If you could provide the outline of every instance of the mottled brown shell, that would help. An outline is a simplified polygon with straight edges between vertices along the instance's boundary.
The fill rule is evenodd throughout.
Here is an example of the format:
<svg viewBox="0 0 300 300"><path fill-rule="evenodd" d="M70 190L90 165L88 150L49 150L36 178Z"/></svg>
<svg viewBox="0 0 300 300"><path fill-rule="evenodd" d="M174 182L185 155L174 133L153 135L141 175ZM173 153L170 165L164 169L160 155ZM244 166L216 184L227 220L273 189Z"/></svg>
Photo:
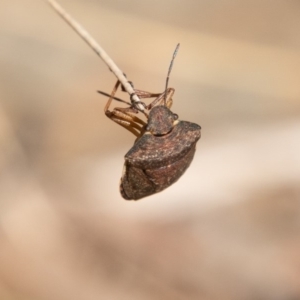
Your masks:
<svg viewBox="0 0 300 300"><path fill-rule="evenodd" d="M178 180L189 166L194 156L196 144L201 135L201 127L197 124L184 121L175 121L175 124L169 133L159 136L154 135L149 132L145 132L135 143L125 156L125 161L123 175L121 179L120 190L123 197L128 200L137 200L163 190Z"/></svg>

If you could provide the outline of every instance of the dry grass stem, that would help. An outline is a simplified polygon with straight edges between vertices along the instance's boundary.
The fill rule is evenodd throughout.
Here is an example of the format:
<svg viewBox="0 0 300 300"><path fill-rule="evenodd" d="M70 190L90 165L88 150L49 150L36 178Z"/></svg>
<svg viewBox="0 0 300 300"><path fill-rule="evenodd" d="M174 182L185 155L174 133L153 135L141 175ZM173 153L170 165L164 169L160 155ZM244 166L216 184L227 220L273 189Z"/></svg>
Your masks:
<svg viewBox="0 0 300 300"><path fill-rule="evenodd" d="M133 88L126 78L123 73L115 63L105 51L89 33L85 30L81 24L80 24L73 18L54 0L46 0L60 16L66 21L93 50L99 55L109 68L113 72L117 78L122 84L129 95L134 94L132 97L135 102L140 102L139 97L135 93ZM143 111L145 109L141 103L137 103L138 108Z"/></svg>

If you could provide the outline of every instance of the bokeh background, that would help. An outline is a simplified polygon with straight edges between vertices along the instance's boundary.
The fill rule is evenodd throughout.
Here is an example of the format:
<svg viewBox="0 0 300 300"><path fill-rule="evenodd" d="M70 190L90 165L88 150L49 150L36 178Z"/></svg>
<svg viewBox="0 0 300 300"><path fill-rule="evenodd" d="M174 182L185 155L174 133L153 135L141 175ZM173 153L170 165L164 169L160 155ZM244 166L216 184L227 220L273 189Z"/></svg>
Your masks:
<svg viewBox="0 0 300 300"><path fill-rule="evenodd" d="M142 0L59 1L94 36L139 89L160 92L164 89L166 74L176 43L182 43L171 76L170 85L176 89L173 110L182 119L202 125L202 134L193 163L184 176L173 186L161 193L136 202L124 201L119 194L118 187L125 154L133 144L134 136L105 117L103 110L106 99L95 90L111 91L116 79L106 66L45 1L0 0L0 299L13 300L176 299L300 299L300 1L243 0L159 1ZM119 92L119 96L128 99L127 94Z"/></svg>

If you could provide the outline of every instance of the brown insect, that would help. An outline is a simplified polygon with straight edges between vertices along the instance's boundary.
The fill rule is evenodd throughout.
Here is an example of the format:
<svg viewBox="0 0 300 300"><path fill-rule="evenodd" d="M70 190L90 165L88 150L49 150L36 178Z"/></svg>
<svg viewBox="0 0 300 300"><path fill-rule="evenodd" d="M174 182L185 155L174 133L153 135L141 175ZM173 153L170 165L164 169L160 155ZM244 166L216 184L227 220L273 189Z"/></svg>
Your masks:
<svg viewBox="0 0 300 300"><path fill-rule="evenodd" d="M125 156L125 162L120 184L120 192L124 199L129 200L137 200L161 191L168 187L178 180L189 166L193 159L195 152L197 142L201 136L201 127L194 123L178 120L178 115L173 113L170 109L173 102L172 98L175 91L173 88L168 88L168 80L175 56L178 50L179 44L178 44L173 55L166 82L166 90L162 93L151 93L135 89L135 93L141 98L156 98L148 105L142 102L145 110L139 110L131 96L131 103L125 101L116 97L115 94L120 84L119 80L110 95L99 91L99 93L109 96L108 101L104 109L106 116L134 134L137 138L133 146ZM114 108L111 112L109 108L113 99L130 105L125 108ZM146 122L136 116L140 111L146 118Z"/></svg>

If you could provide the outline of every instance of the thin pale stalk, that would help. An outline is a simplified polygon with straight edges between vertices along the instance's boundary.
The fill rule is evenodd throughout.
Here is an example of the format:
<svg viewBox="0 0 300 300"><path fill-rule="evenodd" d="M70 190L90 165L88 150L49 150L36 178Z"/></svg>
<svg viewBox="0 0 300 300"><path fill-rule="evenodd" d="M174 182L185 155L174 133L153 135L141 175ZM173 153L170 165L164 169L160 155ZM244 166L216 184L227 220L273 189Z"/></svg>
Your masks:
<svg viewBox="0 0 300 300"><path fill-rule="evenodd" d="M140 99L135 93L133 88L126 78L123 73L105 51L89 33L85 30L81 24L80 24L73 18L54 0L46 0L53 8L77 33L100 57L106 64L109 68L115 75L122 84L129 95L133 94L132 98L138 104L136 104L140 110L144 111L144 106L140 103Z"/></svg>

